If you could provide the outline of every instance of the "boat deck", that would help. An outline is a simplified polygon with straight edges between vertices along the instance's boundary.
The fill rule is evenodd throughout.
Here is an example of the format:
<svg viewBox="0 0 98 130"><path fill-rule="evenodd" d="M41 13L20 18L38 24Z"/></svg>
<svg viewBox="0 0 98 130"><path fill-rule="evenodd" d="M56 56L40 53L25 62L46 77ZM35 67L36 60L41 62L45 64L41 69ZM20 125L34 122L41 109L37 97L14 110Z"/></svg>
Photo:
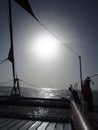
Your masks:
<svg viewBox="0 0 98 130"><path fill-rule="evenodd" d="M67 123L59 123L53 122L55 123L49 122L38 121L26 120L17 119L9 118L0 118L0 130L71 130L71 125Z"/></svg>

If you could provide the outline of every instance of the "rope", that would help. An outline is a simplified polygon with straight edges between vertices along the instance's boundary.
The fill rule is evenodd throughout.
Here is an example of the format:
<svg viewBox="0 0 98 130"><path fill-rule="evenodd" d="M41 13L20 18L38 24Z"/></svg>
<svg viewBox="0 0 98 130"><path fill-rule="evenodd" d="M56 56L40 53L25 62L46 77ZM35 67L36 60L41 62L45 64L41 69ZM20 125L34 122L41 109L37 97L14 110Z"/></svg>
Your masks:
<svg viewBox="0 0 98 130"><path fill-rule="evenodd" d="M24 4L28 4L28 8L30 9L28 9L22 4L19 3L21 2L16 1L19 5L25 9L28 13L32 15L35 20L46 30L52 35L66 47L73 53L78 56L79 56L77 52L76 54L76 51L75 51L67 45L67 43L62 41L61 39L60 41L60 37L59 39L56 34L55 34L44 25L36 16L33 12L33 11L29 3L28 2Z"/></svg>
<svg viewBox="0 0 98 130"><path fill-rule="evenodd" d="M37 87L37 86L31 83L29 83L23 80L19 79L20 81L28 85L32 86Z"/></svg>
<svg viewBox="0 0 98 130"><path fill-rule="evenodd" d="M55 34L50 30L42 23L41 22L37 17L32 15L37 22L44 28L52 35L59 41L66 47L73 53L77 56L79 56L79 54L70 47L66 44L68 43L66 43L61 40L60 41L60 37L59 39L56 34Z"/></svg>
<svg viewBox="0 0 98 130"><path fill-rule="evenodd" d="M40 90L42 90L47 93L48 92L49 94L49 91L39 87L31 83L29 83L20 79L19 79L21 82L26 83L26 84L34 87L35 89L36 87ZM53 95L60 98L61 99L66 99L66 98L61 96L57 94L55 95Z"/></svg>
<svg viewBox="0 0 98 130"><path fill-rule="evenodd" d="M41 89L41 90L43 89L31 83L29 83L23 80L19 79L21 82L22 82L35 88Z"/></svg>
<svg viewBox="0 0 98 130"><path fill-rule="evenodd" d="M7 62L8 58L2 60L1 59L0 64L4 64L2 63Z"/></svg>
<svg viewBox="0 0 98 130"><path fill-rule="evenodd" d="M98 76L98 74L95 74L91 76L89 77L92 78Z"/></svg>
<svg viewBox="0 0 98 130"><path fill-rule="evenodd" d="M13 81L14 80L9 80L11 81L8 81L0 83L0 85L2 85Z"/></svg>

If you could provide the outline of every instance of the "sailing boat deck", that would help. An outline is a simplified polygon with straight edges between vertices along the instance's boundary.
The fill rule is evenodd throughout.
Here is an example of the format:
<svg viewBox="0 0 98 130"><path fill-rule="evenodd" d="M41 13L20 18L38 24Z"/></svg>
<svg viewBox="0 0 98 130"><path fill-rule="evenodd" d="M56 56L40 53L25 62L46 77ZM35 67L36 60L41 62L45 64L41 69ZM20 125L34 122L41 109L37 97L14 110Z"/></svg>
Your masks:
<svg viewBox="0 0 98 130"><path fill-rule="evenodd" d="M0 130L71 130L71 125L66 123L58 123L54 122L56 123L46 122L39 121L25 120L16 119L8 118L0 118Z"/></svg>

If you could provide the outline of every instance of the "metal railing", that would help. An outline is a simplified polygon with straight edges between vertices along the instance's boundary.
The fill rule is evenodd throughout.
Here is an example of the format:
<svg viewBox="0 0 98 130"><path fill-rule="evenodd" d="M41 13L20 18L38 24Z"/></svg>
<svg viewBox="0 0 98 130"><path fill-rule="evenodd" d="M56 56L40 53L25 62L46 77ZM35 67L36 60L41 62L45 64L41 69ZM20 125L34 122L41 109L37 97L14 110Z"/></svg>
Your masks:
<svg viewBox="0 0 98 130"><path fill-rule="evenodd" d="M75 130L94 130L94 129L90 120L87 114L86 112L85 114L85 112L81 110L81 108L77 105L76 104L72 99L71 101L71 108L72 114L72 118L75 128Z"/></svg>

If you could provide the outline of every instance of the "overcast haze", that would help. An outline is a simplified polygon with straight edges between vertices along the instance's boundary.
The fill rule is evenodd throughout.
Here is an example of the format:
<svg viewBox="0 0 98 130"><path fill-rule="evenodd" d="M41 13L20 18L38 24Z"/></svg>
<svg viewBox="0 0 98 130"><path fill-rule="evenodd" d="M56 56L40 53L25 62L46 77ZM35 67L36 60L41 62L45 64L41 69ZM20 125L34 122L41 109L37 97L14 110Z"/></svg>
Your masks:
<svg viewBox="0 0 98 130"><path fill-rule="evenodd" d="M79 74L79 64L78 57L74 54L56 39L40 25L35 21L35 19L22 8L12 0L13 27L13 34L14 44L15 56L16 72L19 78L32 83L40 87L45 88L67 88L69 84L74 84L80 81ZM50 30L58 37L63 41L79 55L82 56L82 67L83 79L88 76L98 73L98 0L29 0L31 5L32 9L39 20ZM9 52L10 46L9 34L8 13L8 6L7 8L8 0L0 0L0 60L7 58ZM37 57L34 51L34 45L36 45L37 41L41 41L40 36L48 36L53 38L56 43L55 47L56 51L55 56L51 57ZM11 63L8 61L0 66L0 82L7 81L12 79L12 72ZM95 84L97 90L98 85L97 81L98 77L96 79L92 79L96 82Z"/></svg>

